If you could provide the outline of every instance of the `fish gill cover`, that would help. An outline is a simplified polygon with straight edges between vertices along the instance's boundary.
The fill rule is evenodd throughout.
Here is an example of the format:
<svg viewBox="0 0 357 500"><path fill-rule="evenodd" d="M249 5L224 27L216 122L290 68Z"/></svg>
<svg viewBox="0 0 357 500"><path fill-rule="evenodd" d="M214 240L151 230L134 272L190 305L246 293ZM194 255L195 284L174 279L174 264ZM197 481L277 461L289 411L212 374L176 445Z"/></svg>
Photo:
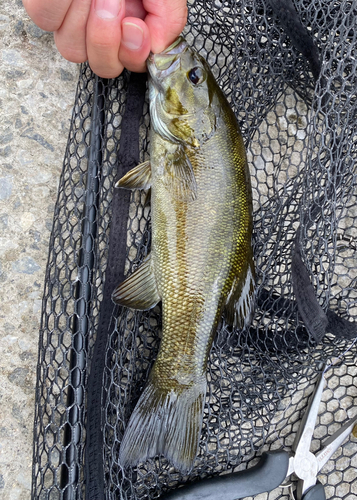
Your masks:
<svg viewBox="0 0 357 500"><path fill-rule="evenodd" d="M40 337L34 443L32 499L73 499L92 498L129 499L154 498L188 480L247 467L258 451L290 447L308 393L321 362L332 363L341 355L343 360L328 372L329 399L341 398L341 408L326 402L332 419L350 416L356 401L356 382L350 373L356 363L357 279L357 101L357 34L356 25L357 1L248 1L218 0L189 2L189 18L184 34L187 41L206 59L238 119L246 147L253 191L253 246L258 296L252 324L242 330L232 329L222 320L210 354L207 370L208 383L198 455L188 477L181 474L162 456L123 470L119 457L120 444L127 422L143 390L159 348L161 327L160 305L149 311L137 311L113 305L110 295L124 277L134 271L149 252L151 247L150 208L145 192L114 189L115 182L138 163L148 159L150 122L145 77L126 73L112 81L97 79L86 65L82 65L54 218L45 286ZM349 498L354 491L350 449L347 444L341 449L347 473L336 479L329 468L321 478L328 486L327 497ZM304 37L294 35L296 11L304 28ZM321 420L319 439L330 433ZM274 498L288 498L284 492Z"/></svg>

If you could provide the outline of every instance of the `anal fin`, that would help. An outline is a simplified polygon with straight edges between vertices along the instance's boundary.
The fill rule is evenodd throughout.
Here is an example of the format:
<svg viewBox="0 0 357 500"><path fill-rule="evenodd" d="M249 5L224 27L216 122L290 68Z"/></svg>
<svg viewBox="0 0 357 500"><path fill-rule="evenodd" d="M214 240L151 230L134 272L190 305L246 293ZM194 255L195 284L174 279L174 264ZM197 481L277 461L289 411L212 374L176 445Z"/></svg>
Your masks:
<svg viewBox="0 0 357 500"><path fill-rule="evenodd" d="M233 282L231 290L227 298L225 309L226 322L236 328L242 328L248 325L251 321L254 308L255 294L255 289L254 266L251 260L246 267L246 272L239 276L236 276Z"/></svg>
<svg viewBox="0 0 357 500"><path fill-rule="evenodd" d="M138 269L119 285L112 294L112 300L117 304L126 306L133 309L146 310L153 308L161 299L157 289L155 277L152 268L150 255L148 255Z"/></svg>
<svg viewBox="0 0 357 500"><path fill-rule="evenodd" d="M116 183L115 187L119 187L133 190L134 189L149 189L151 186L151 170L150 161L145 161L132 169L128 172Z"/></svg>

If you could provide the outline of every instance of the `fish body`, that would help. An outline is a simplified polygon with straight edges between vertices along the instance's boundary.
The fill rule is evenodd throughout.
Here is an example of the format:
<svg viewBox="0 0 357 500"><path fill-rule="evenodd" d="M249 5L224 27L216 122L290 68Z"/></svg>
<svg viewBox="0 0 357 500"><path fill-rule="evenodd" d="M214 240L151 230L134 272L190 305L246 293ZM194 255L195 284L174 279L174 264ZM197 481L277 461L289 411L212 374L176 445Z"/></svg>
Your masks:
<svg viewBox="0 0 357 500"><path fill-rule="evenodd" d="M132 189L151 187L152 249L142 266L113 292L113 301L137 309L149 309L161 300L163 332L159 352L144 390L133 412L124 435L120 452L120 462L124 465L133 465L163 453L179 471L187 472L192 466L198 450L206 388L206 371L208 357L220 317L225 311L227 322L242 328L251 318L254 295L254 270L251 245L252 215L251 187L243 140L234 114L205 61L181 37L163 53L150 56L148 62L151 123L150 161L136 167L119 181L119 186Z"/></svg>

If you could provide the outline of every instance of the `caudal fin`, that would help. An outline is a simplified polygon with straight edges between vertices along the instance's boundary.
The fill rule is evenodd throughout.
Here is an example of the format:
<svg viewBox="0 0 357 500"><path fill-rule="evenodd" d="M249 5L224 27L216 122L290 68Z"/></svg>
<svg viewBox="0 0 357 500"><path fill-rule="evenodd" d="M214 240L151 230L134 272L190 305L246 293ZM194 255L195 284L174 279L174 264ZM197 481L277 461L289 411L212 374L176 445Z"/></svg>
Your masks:
<svg viewBox="0 0 357 500"><path fill-rule="evenodd" d="M157 386L150 381L145 388L131 416L121 444L119 460L122 466L133 466L159 455L163 455L181 472L186 474L192 467L197 453L202 424L203 409L206 390L206 379L200 383L191 387L183 386L167 389Z"/></svg>

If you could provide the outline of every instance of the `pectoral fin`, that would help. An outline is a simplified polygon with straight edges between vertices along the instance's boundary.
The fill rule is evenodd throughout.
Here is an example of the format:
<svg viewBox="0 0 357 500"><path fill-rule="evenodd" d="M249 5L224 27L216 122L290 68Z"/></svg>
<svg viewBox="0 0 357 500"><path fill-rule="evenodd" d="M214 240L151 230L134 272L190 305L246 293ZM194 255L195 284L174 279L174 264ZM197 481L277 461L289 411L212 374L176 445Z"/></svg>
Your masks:
<svg viewBox="0 0 357 500"><path fill-rule="evenodd" d="M150 254L144 260L140 267L114 290L112 296L112 300L117 304L126 306L133 309L146 310L153 308L161 299L158 292L154 274L152 270Z"/></svg>
<svg viewBox="0 0 357 500"><path fill-rule="evenodd" d="M252 317L254 306L255 289L254 268L252 260L247 266L245 273L239 276L236 276L233 282L231 290L227 298L225 310L227 323L236 328L242 328L250 323Z"/></svg>
<svg viewBox="0 0 357 500"><path fill-rule="evenodd" d="M128 172L116 183L115 187L119 187L133 190L134 189L149 189L151 186L151 170L150 161L145 161L132 169Z"/></svg>
<svg viewBox="0 0 357 500"><path fill-rule="evenodd" d="M192 165L186 153L183 148L178 148L175 153L167 155L166 162L166 169L164 182L168 190L172 192L176 198L182 201L187 201L196 199L197 193L197 185Z"/></svg>

